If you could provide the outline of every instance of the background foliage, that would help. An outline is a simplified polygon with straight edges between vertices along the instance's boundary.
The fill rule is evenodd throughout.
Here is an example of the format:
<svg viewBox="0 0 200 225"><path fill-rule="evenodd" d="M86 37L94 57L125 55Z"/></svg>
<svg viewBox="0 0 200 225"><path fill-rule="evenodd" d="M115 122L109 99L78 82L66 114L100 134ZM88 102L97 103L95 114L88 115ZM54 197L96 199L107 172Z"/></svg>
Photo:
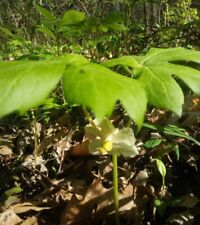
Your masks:
<svg viewBox="0 0 200 225"><path fill-rule="evenodd" d="M59 46L59 51L66 52L73 52L86 54L91 57L99 59L103 56L117 56L124 53L133 54L144 51L153 46L160 47L175 47L179 46L190 47L198 47L199 45L199 16L199 3L196 1L166 1L162 0L152 1L131 1L127 0L123 1L78 1L39 1L35 0L23 1L18 0L14 2L4 0L0 2L1 48L1 56L12 54L14 57L23 54L33 53L38 54L51 52L55 54L59 52L53 46ZM67 10L77 10L81 12L81 19L83 23L74 20L72 24L67 24L64 18L68 19L64 15ZM49 11L50 17L46 16L39 9L39 5ZM65 21L65 26L61 28L62 23L61 20Z"/></svg>
<svg viewBox="0 0 200 225"><path fill-rule="evenodd" d="M199 54L200 38L200 0L109 0L81 0L15 0L0 0L0 73L4 75L0 78L1 97L0 117L11 112L12 114L0 120L0 200L1 208L0 221L9 217L11 206L16 219L26 222L31 219L38 223L51 225L75 223L89 215L92 225L104 219L105 224L110 224L113 219L111 210L111 218L106 214L108 205L112 202L111 188L112 184L110 158L102 156L77 158L73 155L88 154L86 146L84 128L88 122L78 104L90 106L98 118L110 114L117 99L121 100L121 104L117 103L111 117L113 130L122 131L125 126L131 126L130 136L134 141L134 147L140 151L136 158L126 159L119 157L119 177L121 220L126 224L166 224L198 224L200 220L200 185L199 181L200 173L199 139L200 135L200 99L192 93L199 94ZM142 126L140 133L136 133L136 144L131 130L136 131L136 125ZM105 152L110 148L107 141L101 147ZM133 199L132 204L124 204L125 199ZM97 192L102 197L102 201L94 197ZM19 108L21 115L12 112ZM129 120L129 116L136 121L135 125ZM125 137L123 145L129 144ZM73 107L68 103L77 103ZM75 215L81 209L82 214ZM57 83L57 88L50 94ZM63 100L63 93L68 101ZM36 107L27 112L30 107ZM134 99L130 97L134 92Z"/></svg>

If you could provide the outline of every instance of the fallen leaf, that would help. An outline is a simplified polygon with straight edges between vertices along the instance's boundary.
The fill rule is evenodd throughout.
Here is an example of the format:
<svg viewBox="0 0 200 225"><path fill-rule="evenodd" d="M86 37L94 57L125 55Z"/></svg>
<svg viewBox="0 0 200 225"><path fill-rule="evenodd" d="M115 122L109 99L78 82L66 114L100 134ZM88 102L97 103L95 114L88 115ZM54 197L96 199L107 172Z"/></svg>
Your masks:
<svg viewBox="0 0 200 225"><path fill-rule="evenodd" d="M0 225L16 225L20 223L22 221L20 217L18 217L12 209L7 209L7 210L0 214Z"/></svg>
<svg viewBox="0 0 200 225"><path fill-rule="evenodd" d="M194 215L189 211L185 211L183 212L175 213L171 215L168 217L166 222L168 223L165 223L170 225L170 224L174 225L172 224L188 225L193 225L194 223Z"/></svg>
<svg viewBox="0 0 200 225"><path fill-rule="evenodd" d="M35 205L29 202L24 202L26 203L21 203L17 204L12 207L14 212L17 214L28 212L28 211L33 210L38 212L46 209L50 209L50 207L44 207Z"/></svg>
<svg viewBox="0 0 200 225"><path fill-rule="evenodd" d="M147 181L149 177L149 176L146 169L145 169L141 171L140 171L135 178L133 182L135 186L146 186Z"/></svg>
<svg viewBox="0 0 200 225"><path fill-rule="evenodd" d="M195 207L200 201L200 199L192 193L190 193L182 197L182 203L179 205L183 207L191 208Z"/></svg>
<svg viewBox="0 0 200 225"><path fill-rule="evenodd" d="M85 140L81 143L76 145L71 149L70 154L74 156L85 156L89 154L89 140L87 139Z"/></svg>
<svg viewBox="0 0 200 225"><path fill-rule="evenodd" d="M38 225L37 219L34 215L33 217L30 217L28 218L19 225Z"/></svg>
<svg viewBox="0 0 200 225"><path fill-rule="evenodd" d="M5 145L1 145L3 146L0 146L0 155L6 156L7 155L12 155L13 154L12 149Z"/></svg>
<svg viewBox="0 0 200 225"><path fill-rule="evenodd" d="M85 222L93 224L97 221L101 221L109 215L114 215L113 192L113 188L106 189L102 184L101 180L97 179L92 184L92 185L86 188L83 188L82 193L85 193L82 201L79 201L74 195L71 201L69 201L66 207L63 211L61 215L60 221L60 225L70 225L75 224L77 225L82 224ZM127 211L134 207L133 196L133 187L130 183L119 196L119 201L120 205L119 210L120 212Z"/></svg>

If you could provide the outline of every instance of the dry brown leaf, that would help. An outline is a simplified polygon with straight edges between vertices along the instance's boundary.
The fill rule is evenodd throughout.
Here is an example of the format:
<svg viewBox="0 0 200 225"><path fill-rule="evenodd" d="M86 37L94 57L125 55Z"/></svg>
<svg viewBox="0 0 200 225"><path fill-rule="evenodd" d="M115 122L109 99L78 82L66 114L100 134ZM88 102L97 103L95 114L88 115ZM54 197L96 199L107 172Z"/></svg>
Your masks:
<svg viewBox="0 0 200 225"><path fill-rule="evenodd" d="M140 171L135 178L133 182L135 186L146 186L147 181L149 177L149 176L146 169L145 169L141 171Z"/></svg>
<svg viewBox="0 0 200 225"><path fill-rule="evenodd" d="M87 139L81 143L74 146L71 150L70 154L74 156L84 156L89 154L89 140Z"/></svg>
<svg viewBox="0 0 200 225"><path fill-rule="evenodd" d="M20 223L22 221L20 217L18 217L12 209L7 209L7 210L0 214L0 225L16 225Z"/></svg>
<svg viewBox="0 0 200 225"><path fill-rule="evenodd" d="M39 144L38 149L38 153L40 154L46 151L51 147L57 144L59 140L60 140L68 134L68 130L65 128L63 128L60 130L55 134L51 135L51 136L46 138Z"/></svg>
<svg viewBox="0 0 200 225"><path fill-rule="evenodd" d="M28 218L19 225L38 225L37 218L33 216L34 217L30 217Z"/></svg>
<svg viewBox="0 0 200 225"><path fill-rule="evenodd" d="M200 199L192 193L190 193L182 197L183 202L179 205L183 207L191 208L195 207L200 201Z"/></svg>
<svg viewBox="0 0 200 225"><path fill-rule="evenodd" d="M46 209L50 209L50 207L45 207L37 206L29 202L24 202L26 203L21 203L17 204L12 207L14 212L17 214L24 213L28 211L33 210L38 212Z"/></svg>
<svg viewBox="0 0 200 225"><path fill-rule="evenodd" d="M12 155L13 153L11 148L5 145L1 145L3 146L0 146L0 155L6 156L7 155Z"/></svg>
<svg viewBox="0 0 200 225"><path fill-rule="evenodd" d="M189 211L185 211L183 212L175 213L171 215L167 218L167 220L165 224L170 225L170 224L174 225L172 224L188 225L193 225L194 223L194 215Z"/></svg>
<svg viewBox="0 0 200 225"><path fill-rule="evenodd" d="M61 215L60 221L60 225L81 224L85 222L90 223L90 222L94 223L94 221L102 220L106 217L114 213L113 194L113 188L108 189L104 188L101 181L97 179L92 184L92 185L87 188L83 188L82 193L85 193L82 201L77 200L74 195L71 201L70 200L66 207L63 211ZM120 202L120 212L124 211L129 210L134 207L133 197L133 189L132 185L128 185L124 190L124 192L119 196Z"/></svg>

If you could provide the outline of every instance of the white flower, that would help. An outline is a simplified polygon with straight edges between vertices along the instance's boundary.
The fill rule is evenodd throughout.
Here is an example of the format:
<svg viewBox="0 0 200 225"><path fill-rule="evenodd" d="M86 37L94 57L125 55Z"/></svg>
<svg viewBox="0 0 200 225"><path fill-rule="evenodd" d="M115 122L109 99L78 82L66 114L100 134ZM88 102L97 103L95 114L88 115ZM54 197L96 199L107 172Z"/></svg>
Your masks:
<svg viewBox="0 0 200 225"><path fill-rule="evenodd" d="M109 121L106 117L102 122L98 124L94 121L96 125L97 126L87 125L85 128L85 132L86 136L89 140L89 152L92 154L96 154L96 155L100 153L103 154L111 154L122 155L126 157L133 157L139 153L135 144L136 138L135 140L134 134L131 128L124 128L119 130L119 129L114 127L110 120Z"/></svg>

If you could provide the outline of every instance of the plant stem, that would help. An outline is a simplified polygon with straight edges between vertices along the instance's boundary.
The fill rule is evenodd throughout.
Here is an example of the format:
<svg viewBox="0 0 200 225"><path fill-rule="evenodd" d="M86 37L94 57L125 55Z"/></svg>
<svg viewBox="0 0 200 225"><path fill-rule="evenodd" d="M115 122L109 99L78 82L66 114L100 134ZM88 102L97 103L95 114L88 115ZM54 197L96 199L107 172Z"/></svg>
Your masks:
<svg viewBox="0 0 200 225"><path fill-rule="evenodd" d="M97 128L98 130L98 128L94 122L90 114L87 110L86 107L83 106L82 108L85 115L85 116L89 122L92 126Z"/></svg>
<svg viewBox="0 0 200 225"><path fill-rule="evenodd" d="M118 185L118 172L117 157L118 157L117 154L113 154L112 156L113 166L113 182L114 194L114 198L115 214L115 221L116 225L120 225L119 214L119 200Z"/></svg>
<svg viewBox="0 0 200 225"><path fill-rule="evenodd" d="M37 121L35 117L34 111L32 108L31 113L33 122L32 120L32 123L33 127L34 139L34 156L37 157L38 155L39 140L38 132L39 133L37 126Z"/></svg>

